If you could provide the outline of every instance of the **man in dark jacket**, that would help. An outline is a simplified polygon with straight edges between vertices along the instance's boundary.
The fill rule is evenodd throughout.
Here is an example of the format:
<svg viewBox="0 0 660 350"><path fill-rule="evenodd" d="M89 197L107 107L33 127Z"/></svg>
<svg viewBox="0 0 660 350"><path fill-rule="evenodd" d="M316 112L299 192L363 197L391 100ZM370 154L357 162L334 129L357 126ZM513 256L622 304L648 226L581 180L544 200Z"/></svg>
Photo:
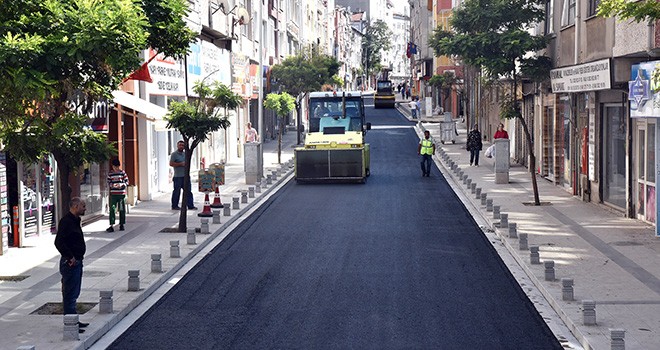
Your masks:
<svg viewBox="0 0 660 350"><path fill-rule="evenodd" d="M59 266L59 270L62 276L63 314L77 314L76 307L76 301L80 294L83 271L83 260L86 250L86 246L81 225L81 216L85 214L86 204L82 199L75 197L69 202L69 212L65 214L59 222L58 228L55 240L55 245L61 256ZM79 327L86 327L88 324L80 322Z"/></svg>

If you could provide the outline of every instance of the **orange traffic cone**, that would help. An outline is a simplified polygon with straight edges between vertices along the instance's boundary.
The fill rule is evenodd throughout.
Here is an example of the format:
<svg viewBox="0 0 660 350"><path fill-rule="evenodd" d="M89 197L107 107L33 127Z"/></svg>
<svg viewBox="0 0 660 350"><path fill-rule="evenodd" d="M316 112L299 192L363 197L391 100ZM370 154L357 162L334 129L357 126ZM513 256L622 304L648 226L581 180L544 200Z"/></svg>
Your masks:
<svg viewBox="0 0 660 350"><path fill-rule="evenodd" d="M213 217L213 213L212 213L209 200L209 195L207 191L205 194L205 197L203 211L197 214L199 218L200 217Z"/></svg>
<svg viewBox="0 0 660 350"><path fill-rule="evenodd" d="M221 201L221 200L219 192L219 186L216 186L214 198L214 202L209 206L212 208L223 208L224 206Z"/></svg>

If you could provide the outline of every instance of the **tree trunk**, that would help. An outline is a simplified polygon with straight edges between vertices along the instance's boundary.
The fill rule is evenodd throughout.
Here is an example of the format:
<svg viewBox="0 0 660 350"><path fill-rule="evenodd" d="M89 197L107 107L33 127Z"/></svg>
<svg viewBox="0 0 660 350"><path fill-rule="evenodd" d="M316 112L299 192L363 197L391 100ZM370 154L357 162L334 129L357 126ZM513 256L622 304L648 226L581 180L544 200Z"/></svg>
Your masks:
<svg viewBox="0 0 660 350"><path fill-rule="evenodd" d="M278 132L278 146L277 150L278 160L278 164L281 164L281 156L282 138L282 134L283 122L283 118L279 117L278 118L279 123Z"/></svg>
<svg viewBox="0 0 660 350"><path fill-rule="evenodd" d="M513 81L514 87L513 92L514 104L514 108L517 114L517 116L520 120L525 134L526 140L530 155L530 162L529 167L532 183L534 199L534 205L540 206L540 202L537 183L536 178L536 163L533 146L530 133L522 112L518 110L517 76L514 70L513 77Z"/></svg>

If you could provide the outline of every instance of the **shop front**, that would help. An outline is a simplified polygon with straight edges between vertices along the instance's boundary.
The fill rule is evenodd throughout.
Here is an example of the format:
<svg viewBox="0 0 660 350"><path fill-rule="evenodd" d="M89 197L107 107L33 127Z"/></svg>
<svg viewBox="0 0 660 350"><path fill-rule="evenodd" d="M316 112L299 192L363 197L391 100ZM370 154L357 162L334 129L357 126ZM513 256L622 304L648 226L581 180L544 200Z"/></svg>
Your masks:
<svg viewBox="0 0 660 350"><path fill-rule="evenodd" d="M656 223L659 205L656 193L656 174L660 166L657 155L660 143L657 138L660 133L658 119L660 115L660 94L653 92L653 86L652 77L660 61L653 61L633 65L631 71L631 81L629 81L629 94L630 110L633 143L632 161L633 175L633 195L634 211L637 218L650 223ZM660 230L656 224L656 235L660 236Z"/></svg>

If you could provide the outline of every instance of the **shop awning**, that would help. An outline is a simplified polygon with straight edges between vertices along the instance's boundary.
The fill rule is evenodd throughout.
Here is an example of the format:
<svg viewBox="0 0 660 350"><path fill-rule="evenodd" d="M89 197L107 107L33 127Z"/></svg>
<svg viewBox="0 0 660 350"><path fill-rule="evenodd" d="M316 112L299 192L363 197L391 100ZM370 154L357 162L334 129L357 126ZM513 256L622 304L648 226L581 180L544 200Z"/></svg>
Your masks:
<svg viewBox="0 0 660 350"><path fill-rule="evenodd" d="M166 130L167 123L163 118L167 113L167 109L135 96L122 91L113 91L112 93L114 102L125 107L132 109L137 112L137 116L153 122L156 124L156 130L159 131Z"/></svg>

